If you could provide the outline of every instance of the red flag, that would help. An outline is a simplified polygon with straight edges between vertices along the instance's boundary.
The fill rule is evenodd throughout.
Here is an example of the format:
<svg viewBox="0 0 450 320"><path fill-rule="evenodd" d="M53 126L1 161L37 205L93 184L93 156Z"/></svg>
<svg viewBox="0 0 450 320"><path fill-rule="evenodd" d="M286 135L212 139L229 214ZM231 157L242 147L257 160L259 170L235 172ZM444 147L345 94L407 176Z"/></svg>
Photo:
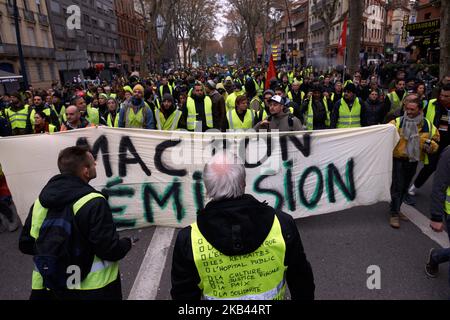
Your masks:
<svg viewBox="0 0 450 320"><path fill-rule="evenodd" d="M274 62L272 53L271 55L269 65L266 77L265 91L266 90L270 89L270 81L274 78L276 78L276 71Z"/></svg>
<svg viewBox="0 0 450 320"><path fill-rule="evenodd" d="M344 58L346 45L347 37L347 15L344 20L342 32L339 39L338 46L338 55Z"/></svg>

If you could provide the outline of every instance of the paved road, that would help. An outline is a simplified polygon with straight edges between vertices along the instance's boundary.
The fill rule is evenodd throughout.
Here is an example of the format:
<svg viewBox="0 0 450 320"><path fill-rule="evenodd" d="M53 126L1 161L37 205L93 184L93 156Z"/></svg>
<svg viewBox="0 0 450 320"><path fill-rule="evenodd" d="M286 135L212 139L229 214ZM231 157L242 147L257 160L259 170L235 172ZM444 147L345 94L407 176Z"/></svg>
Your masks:
<svg viewBox="0 0 450 320"><path fill-rule="evenodd" d="M297 222L308 258L312 265L315 278L317 299L342 299L346 300L369 299L414 299L421 300L436 299L440 300L449 298L448 277L448 265L442 265L438 279L428 279L424 273L424 265L429 248L440 246L424 234L413 222L402 222L400 230L393 230L389 225L389 208L387 203L380 203L373 206L356 208L331 214L298 220ZM19 232L0 234L0 299L28 299L32 264L31 257L22 255L17 249ZM124 298L129 296L135 281L150 245L156 242L155 227L146 229L122 232L123 236L138 235L140 240L129 255L121 263L122 281ZM164 300L170 299L170 269L174 238L166 249L161 249L167 257L167 261L153 261L152 272L162 274L160 280L141 287L153 289L153 299ZM369 290L366 285L368 277L367 268L373 264L381 268L381 290ZM428 182L420 191L417 208L427 216L431 186Z"/></svg>

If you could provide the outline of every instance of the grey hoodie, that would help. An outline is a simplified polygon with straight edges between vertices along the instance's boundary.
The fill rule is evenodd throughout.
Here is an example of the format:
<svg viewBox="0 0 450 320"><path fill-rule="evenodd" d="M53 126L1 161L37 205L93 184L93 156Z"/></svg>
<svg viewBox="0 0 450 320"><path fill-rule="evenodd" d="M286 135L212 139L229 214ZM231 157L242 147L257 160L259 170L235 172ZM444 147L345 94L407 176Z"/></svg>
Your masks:
<svg viewBox="0 0 450 320"><path fill-rule="evenodd" d="M290 114L288 110L284 109L280 114L270 117L270 125L268 125L259 123L253 128L257 131L262 130L279 130L280 132L291 131L303 131L303 126L300 120L294 116ZM289 115L292 119L292 127L289 126Z"/></svg>

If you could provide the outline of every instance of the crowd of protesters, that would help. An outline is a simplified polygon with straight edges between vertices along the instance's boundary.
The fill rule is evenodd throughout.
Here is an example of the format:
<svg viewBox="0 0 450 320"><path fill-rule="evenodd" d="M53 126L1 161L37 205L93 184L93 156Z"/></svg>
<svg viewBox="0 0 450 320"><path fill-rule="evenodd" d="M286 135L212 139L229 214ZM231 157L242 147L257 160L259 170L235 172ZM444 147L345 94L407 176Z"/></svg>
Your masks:
<svg viewBox="0 0 450 320"><path fill-rule="evenodd" d="M266 79L266 71L258 67L235 68L215 66L206 68L186 69L141 77L136 71L127 77L117 77L113 80L95 85L90 81L86 87L78 83L67 84L61 87L57 83L46 90L30 88L26 91L4 94L0 99L0 136L49 133L96 126L102 126L156 130L220 131L235 130L269 130L292 131L354 128L389 123L396 125L402 138L394 154L394 183L391 191L393 196L391 226L399 228L399 205L404 201L415 205L414 195L436 169L440 153L449 145L448 129L450 104L450 75L445 75L432 89L429 84L435 80L426 69L420 70L411 65L399 68L390 73L370 65L351 75L342 73L336 70L318 71L310 67L296 68L282 67L273 79ZM424 163L418 178L412 182L419 161ZM408 113L409 102L418 108L417 112ZM419 144L411 137L421 136ZM411 123L418 124L418 131L412 127Z"/></svg>
<svg viewBox="0 0 450 320"><path fill-rule="evenodd" d="M390 76L384 70L370 65L350 75L333 70L318 72L309 67L292 69L282 67L272 79L266 79L266 71L257 67L235 68L213 67L182 70L142 77L137 73L97 85L68 84L62 87L57 84L45 90L31 88L23 92L7 93L0 97L0 136L13 136L33 134L53 134L57 132L100 126L154 130L222 131L245 130L311 131L356 128L390 123L397 129L400 139L393 152L393 173L389 224L393 228L400 229L400 221L409 219L401 211L402 202L414 205L416 192L436 170L441 155L450 142L448 131L450 120L450 75L446 75L433 87L429 86L435 80L426 69L420 71L410 66L398 69ZM173 279L182 281L173 287L172 294L174 298L185 298L186 280L185 260L179 258L184 254L178 246ZM293 297L313 299L314 286L309 263L302 255L300 259L309 284L303 292L290 287ZM431 251L426 273L430 276L436 276L438 263L448 260L448 252ZM448 196L444 208L450 215L450 187L446 179L437 179L443 197ZM0 166L0 177L4 191L0 196L0 205L8 209L12 203ZM212 169L219 176L233 169L224 167L221 158L205 168L205 175ZM195 291L202 270L191 273L191 291L197 299L203 293ZM432 230L442 229L443 214L432 213ZM245 187L245 168L237 168L240 180L239 198L243 195ZM190 243L189 237L182 232L176 243L186 249L184 242ZM295 223L280 215L282 230ZM13 214L7 210L6 223L12 225ZM205 184L210 194L217 181ZM86 183L96 176L93 171L85 177ZM272 224L274 214L271 210L267 215L270 219L268 226ZM189 260L190 254L200 248L190 248L185 258ZM417 177L413 182L419 163L423 164ZM202 240L202 234L197 231L192 234ZM285 293L280 288L272 298ZM291 275L287 282L294 283L296 278ZM13 231L18 227L17 222L8 230ZM226 228L219 224L217 234ZM95 164L91 155L89 169ZM247 204L240 209L247 212ZM257 207L249 197L248 202ZM278 230L275 223L272 230ZM218 199L223 200L220 193Z"/></svg>

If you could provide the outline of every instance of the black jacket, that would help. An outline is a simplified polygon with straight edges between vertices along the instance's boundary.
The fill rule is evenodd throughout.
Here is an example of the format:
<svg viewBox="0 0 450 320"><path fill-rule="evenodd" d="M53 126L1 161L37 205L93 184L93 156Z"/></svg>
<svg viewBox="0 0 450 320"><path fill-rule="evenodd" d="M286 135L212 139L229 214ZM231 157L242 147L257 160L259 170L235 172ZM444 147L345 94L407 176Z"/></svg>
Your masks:
<svg viewBox="0 0 450 320"><path fill-rule="evenodd" d="M386 115L388 111L384 101L377 100L375 101L367 99L362 106L361 115L361 126L365 127L375 125L382 124Z"/></svg>
<svg viewBox="0 0 450 320"><path fill-rule="evenodd" d="M450 147L447 147L442 153L434 178L433 187L431 197L430 211L431 213L431 220L437 222L442 222L444 216L448 219L448 215L445 213L445 209L446 193L447 189L450 185Z"/></svg>
<svg viewBox="0 0 450 320"><path fill-rule="evenodd" d="M284 264L287 268L286 278L292 299L298 299L313 300L315 287L312 270L304 252L300 236L295 222L291 216L258 201L250 195L245 195L240 198L227 200L210 202L205 209L199 211L197 222L199 229L203 235L217 250L228 256L234 256L252 253L262 245L272 227L275 213L279 220L286 245L286 252ZM202 293L198 286L200 278L194 262L191 241L191 227L186 227L179 232L174 249L172 265L172 285L171 294L173 299L180 300L200 300Z"/></svg>
<svg viewBox="0 0 450 320"><path fill-rule="evenodd" d="M107 200L102 198L96 198L91 200L80 209L74 219L76 226L73 236L82 244L81 249L82 254L91 265L95 255L103 260L112 261L118 261L125 257L127 253L131 248L131 242L129 238L120 239L113 221L112 214ZM43 207L53 210L64 207L73 205L77 200L90 193L94 192L99 193L95 189L77 177L68 175L57 175L50 180L39 195L39 199ZM19 239L19 248L22 253L30 255L35 255L35 239L30 234L33 206L32 206ZM86 267L90 269L90 266L82 265L82 270Z"/></svg>
<svg viewBox="0 0 450 320"><path fill-rule="evenodd" d="M313 99L312 103L313 115L313 130L320 130L327 129L326 123L327 117L327 110L323 102L322 96L318 101ZM301 120L305 125L307 121L306 117L309 107L310 99L304 101L301 112ZM328 100L328 111L331 112L332 105L330 100Z"/></svg>
<svg viewBox="0 0 450 320"><path fill-rule="evenodd" d="M330 128L334 129L337 128L337 125L339 121L339 116L340 112L339 112L341 105L341 99L335 103L330 115ZM359 102L361 106L362 109L364 105L360 98L359 98L355 96L354 100L351 102L352 101L347 101L343 98L346 102L349 107L350 111L351 111L356 101L356 99L359 99Z"/></svg>
<svg viewBox="0 0 450 320"><path fill-rule="evenodd" d="M440 150L441 151L450 145L450 135L448 131L449 130L439 130L441 128L441 124L447 124L448 126L448 119L444 118L444 117L448 115L448 111L446 107L442 105L438 100L436 103L435 101L435 111L436 109L435 117L433 121L433 124L439 131L440 136L440 140L439 144ZM426 115L428 111L429 106L429 102L426 108L424 108L424 115Z"/></svg>

